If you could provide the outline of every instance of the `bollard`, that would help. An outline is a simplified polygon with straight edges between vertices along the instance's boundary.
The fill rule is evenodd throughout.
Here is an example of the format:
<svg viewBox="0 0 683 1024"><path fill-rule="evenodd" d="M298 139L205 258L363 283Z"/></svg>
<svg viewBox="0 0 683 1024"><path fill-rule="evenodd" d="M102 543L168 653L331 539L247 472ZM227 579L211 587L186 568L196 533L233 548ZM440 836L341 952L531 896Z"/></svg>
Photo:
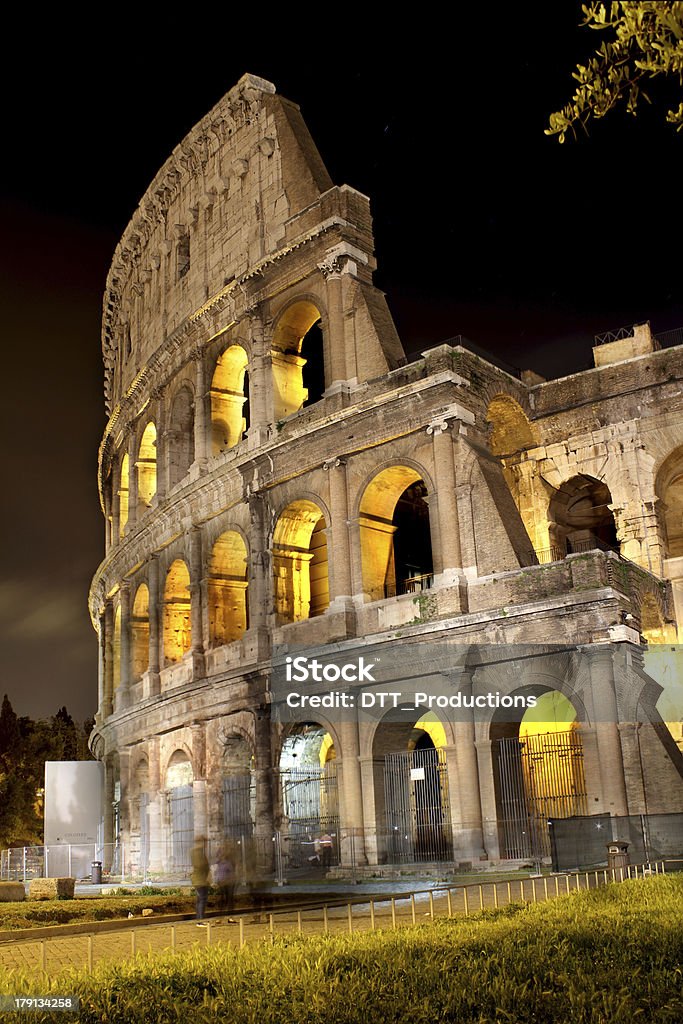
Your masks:
<svg viewBox="0 0 683 1024"><path fill-rule="evenodd" d="M396 921L396 916L395 899L393 896L391 900L392 928L395 930L397 926Z"/></svg>
<svg viewBox="0 0 683 1024"><path fill-rule="evenodd" d="M508 905L512 902L511 887L511 883L509 880L507 883L507 901Z"/></svg>
<svg viewBox="0 0 683 1024"><path fill-rule="evenodd" d="M559 896L559 878L556 874L555 879L555 893L558 898Z"/></svg>
<svg viewBox="0 0 683 1024"><path fill-rule="evenodd" d="M176 949L176 926L171 924L171 948L174 952Z"/></svg>
<svg viewBox="0 0 683 1024"><path fill-rule="evenodd" d="M89 974L91 974L93 969L93 935L88 933L87 940L87 969Z"/></svg>
<svg viewBox="0 0 683 1024"><path fill-rule="evenodd" d="M545 876L543 878L544 896L544 900L548 902L548 890L547 877Z"/></svg>
<svg viewBox="0 0 683 1024"><path fill-rule="evenodd" d="M498 907L498 900L497 883L493 883L494 908L497 909Z"/></svg>
<svg viewBox="0 0 683 1024"><path fill-rule="evenodd" d="M274 942L274 917L273 913L269 913L269 929L271 944Z"/></svg>
<svg viewBox="0 0 683 1024"><path fill-rule="evenodd" d="M374 931L375 929L375 909L373 899L370 902L370 910L371 930Z"/></svg>
<svg viewBox="0 0 683 1024"><path fill-rule="evenodd" d="M327 905L323 905L323 915L324 933L327 934L329 930L328 917L328 909Z"/></svg>
<svg viewBox="0 0 683 1024"><path fill-rule="evenodd" d="M347 903L348 913L348 923L349 933L352 934L353 932L352 909L351 903Z"/></svg>
<svg viewBox="0 0 683 1024"><path fill-rule="evenodd" d="M243 917L239 917L239 949L243 948L245 943L244 932L244 921Z"/></svg>
<svg viewBox="0 0 683 1024"><path fill-rule="evenodd" d="M131 941L131 956L135 957L136 953L136 930L132 928L130 937Z"/></svg>
<svg viewBox="0 0 683 1024"><path fill-rule="evenodd" d="M537 902L536 881L535 877L531 880L532 882L532 900L534 904Z"/></svg>
<svg viewBox="0 0 683 1024"><path fill-rule="evenodd" d="M210 947L211 941L211 922L207 920L206 927L206 945Z"/></svg>
<svg viewBox="0 0 683 1024"><path fill-rule="evenodd" d="M40 943L40 953L41 971L46 974L46 940L42 939Z"/></svg>
<svg viewBox="0 0 683 1024"><path fill-rule="evenodd" d="M447 891L447 899L448 919L452 918L452 895L450 887Z"/></svg>
<svg viewBox="0 0 683 1024"><path fill-rule="evenodd" d="M569 875L565 875L566 889L567 894L571 893L570 892L570 879Z"/></svg>
<svg viewBox="0 0 683 1024"><path fill-rule="evenodd" d="M520 898L521 898L523 902L525 897L524 894L524 881L520 879Z"/></svg>
<svg viewBox="0 0 683 1024"><path fill-rule="evenodd" d="M301 910L297 910L297 931L300 935L302 932L302 921Z"/></svg>
<svg viewBox="0 0 683 1024"><path fill-rule="evenodd" d="M416 923L415 899L414 893L411 893L410 896L411 906L411 910L412 924Z"/></svg>
<svg viewBox="0 0 683 1024"><path fill-rule="evenodd" d="M469 917L467 888L463 886L464 907L464 911L466 918L468 915Z"/></svg>
<svg viewBox="0 0 683 1024"><path fill-rule="evenodd" d="M483 888L483 887L480 883L479 888L479 900L480 910L484 910Z"/></svg>
<svg viewBox="0 0 683 1024"><path fill-rule="evenodd" d="M433 921L434 918L434 908L433 893L430 889L429 894L429 910L430 916Z"/></svg>

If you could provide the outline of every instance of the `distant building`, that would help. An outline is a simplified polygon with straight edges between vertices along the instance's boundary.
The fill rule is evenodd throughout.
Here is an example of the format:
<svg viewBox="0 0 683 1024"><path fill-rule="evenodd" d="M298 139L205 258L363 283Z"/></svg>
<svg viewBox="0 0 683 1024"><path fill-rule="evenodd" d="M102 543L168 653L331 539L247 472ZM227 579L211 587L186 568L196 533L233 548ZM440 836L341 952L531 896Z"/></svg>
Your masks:
<svg viewBox="0 0 683 1024"><path fill-rule="evenodd" d="M91 747L106 768L109 841L122 836L130 867L183 868L194 834L272 845L273 835L285 836L292 864L324 855L327 861L492 860L547 854L547 817L683 811L683 758L655 708L661 689L644 673L641 634L654 643L676 644L676 621L683 621L683 412L681 347L661 349L645 324L595 347L595 368L556 380L509 372L455 340L407 362L383 294L371 282L375 267L369 200L351 187L333 185L299 112L270 83L247 74L181 142L150 185L116 249L104 297L103 342L108 420L100 451L99 484L106 529L106 555L91 586L90 609L100 642L99 706ZM274 711L273 661L302 650L342 659L382 648L394 692L408 676L428 693L537 697L536 714L489 705L461 713L386 710L371 720L310 705L285 722ZM335 686L359 699L378 687L366 681Z"/></svg>

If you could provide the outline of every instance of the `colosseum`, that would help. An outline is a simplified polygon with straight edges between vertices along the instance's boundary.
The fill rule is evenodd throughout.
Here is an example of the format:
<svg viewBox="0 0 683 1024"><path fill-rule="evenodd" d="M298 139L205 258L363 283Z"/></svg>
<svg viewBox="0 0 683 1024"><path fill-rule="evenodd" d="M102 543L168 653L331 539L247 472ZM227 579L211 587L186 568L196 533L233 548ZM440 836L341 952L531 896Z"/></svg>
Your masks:
<svg viewBox="0 0 683 1024"><path fill-rule="evenodd" d="M106 553L92 584L89 608L99 640L99 697L91 749L105 764L108 866L123 852L129 873L183 873L195 835L237 843L271 865L276 854L292 871L322 857L325 867L447 862L463 865L549 856L549 821L682 813L681 705L663 710L656 651L677 652L677 620L683 623L683 411L681 347L662 347L645 323L596 343L594 369L553 380L504 367L458 338L407 359L383 294L372 284L375 265L369 199L349 186L334 186L296 105L278 95L270 82L246 74L177 146L145 193L114 254L104 296L102 335L108 420L99 452L99 489L106 530ZM315 661L323 675L300 681Z"/></svg>

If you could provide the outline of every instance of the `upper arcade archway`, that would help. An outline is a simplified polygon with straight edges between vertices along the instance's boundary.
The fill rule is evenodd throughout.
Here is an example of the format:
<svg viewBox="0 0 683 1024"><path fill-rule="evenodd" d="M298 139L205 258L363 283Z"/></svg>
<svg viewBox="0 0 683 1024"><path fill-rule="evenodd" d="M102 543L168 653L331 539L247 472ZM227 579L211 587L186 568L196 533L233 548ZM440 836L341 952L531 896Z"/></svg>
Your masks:
<svg viewBox="0 0 683 1024"><path fill-rule="evenodd" d="M218 538L213 546L209 568L209 633L211 646L219 646L238 640L244 633L248 627L247 576L247 549L242 537L237 531L227 531Z"/></svg>
<svg viewBox="0 0 683 1024"><path fill-rule="evenodd" d="M167 440L168 474L169 487L172 488L185 478L194 460L194 402L192 392L188 386L183 386L176 394L172 403Z"/></svg>
<svg viewBox="0 0 683 1024"><path fill-rule="evenodd" d="M134 681L139 680L148 667L149 661L149 591L147 585L143 583L137 589L132 607L131 626L132 677Z"/></svg>
<svg viewBox="0 0 683 1024"><path fill-rule="evenodd" d="M249 426L248 365L247 353L241 345L233 344L224 350L217 360L212 380L210 393L211 415L212 454L217 455L237 445L242 439Z"/></svg>
<svg viewBox="0 0 683 1024"><path fill-rule="evenodd" d="M323 337L320 325L321 313L313 303L307 300L301 300L290 305L279 318L274 331L272 351L273 393L274 419L278 421L286 418L305 406L318 401L323 395L326 384Z"/></svg>
<svg viewBox="0 0 683 1024"><path fill-rule="evenodd" d="M659 499L658 509L664 544L664 558L683 558L683 445L671 453L661 466L656 478L656 493Z"/></svg>
<svg viewBox="0 0 683 1024"><path fill-rule="evenodd" d="M415 593L430 587L433 575L432 547L426 484L418 472L412 467L396 465L379 472L365 489L360 505L360 530L363 583L363 589L369 600L376 600L402 593Z"/></svg>
<svg viewBox="0 0 683 1024"><path fill-rule="evenodd" d="M619 551L619 544L614 516L611 508L612 496L606 483L580 473L563 483L555 492L550 500L548 513L551 544L561 558L566 554L592 550L598 548Z"/></svg>
<svg viewBox="0 0 683 1024"><path fill-rule="evenodd" d="M163 651L165 665L177 663L191 649L191 615L190 576L187 566L183 560L175 559L168 570L164 592Z"/></svg>
<svg viewBox="0 0 683 1024"><path fill-rule="evenodd" d="M150 421L143 432L139 448L137 466L138 515L142 515L148 509L157 490L157 435L155 423Z"/></svg>
<svg viewBox="0 0 683 1024"><path fill-rule="evenodd" d="M327 541L325 532L326 524L322 510L313 502L307 499L300 499L287 506L279 516L273 535L273 559L275 611L281 622L296 622L322 614L329 605L329 587Z"/></svg>

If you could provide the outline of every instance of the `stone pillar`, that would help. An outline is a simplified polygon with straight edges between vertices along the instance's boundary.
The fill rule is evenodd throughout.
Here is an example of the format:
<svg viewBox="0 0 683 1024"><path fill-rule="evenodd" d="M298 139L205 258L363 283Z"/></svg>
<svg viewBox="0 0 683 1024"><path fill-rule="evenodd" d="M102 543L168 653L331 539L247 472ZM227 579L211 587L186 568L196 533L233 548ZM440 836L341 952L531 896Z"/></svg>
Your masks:
<svg viewBox="0 0 683 1024"><path fill-rule="evenodd" d="M128 706L130 699L131 665L131 606L130 587L128 583L122 583L120 587L120 612L121 616L120 657L120 678L116 701L117 710Z"/></svg>
<svg viewBox="0 0 683 1024"><path fill-rule="evenodd" d="M126 533L130 533L133 529L137 520L138 488L138 469L137 465L138 455L138 450L136 433L135 429L131 426L128 439L129 473L128 504L128 519L126 527Z"/></svg>
<svg viewBox="0 0 683 1024"><path fill-rule="evenodd" d="M164 499L170 488L170 456L167 426L168 408L165 396L162 391L154 391L153 395L157 403L156 436L156 491L152 501L157 504Z"/></svg>
<svg viewBox="0 0 683 1024"><path fill-rule="evenodd" d="M191 606L191 648L193 664L193 675L195 679L202 678L205 671L202 603L201 584L203 563L202 556L202 536L200 528L195 527L190 532L190 584Z"/></svg>
<svg viewBox="0 0 683 1024"><path fill-rule="evenodd" d="M119 751L120 793L119 809L120 833L123 846L124 867L128 861L131 849L130 832L130 784L131 748L124 748Z"/></svg>
<svg viewBox="0 0 683 1024"><path fill-rule="evenodd" d="M468 578L476 578L478 574L476 551L474 543L475 529L471 499L472 488L470 484L464 483L458 485L456 490L457 498L458 516L460 527L461 551L464 575Z"/></svg>
<svg viewBox="0 0 683 1024"><path fill-rule="evenodd" d="M496 806L492 743L490 739L475 740L477 759L482 817L483 844L490 859L499 859L502 854L500 847L498 819L498 810Z"/></svg>
<svg viewBox="0 0 683 1024"><path fill-rule="evenodd" d="M440 545L439 560L439 581L441 585L458 585L462 572L462 560L454 459L452 433L447 422L440 422L430 426L427 432L432 434L436 485L437 489L437 509Z"/></svg>
<svg viewBox="0 0 683 1024"><path fill-rule="evenodd" d="M148 572L149 607L149 643L148 670L149 692L146 696L158 695L160 691L160 604L159 581L159 564L157 556L152 556L149 563Z"/></svg>
<svg viewBox="0 0 683 1024"><path fill-rule="evenodd" d="M105 618L104 611L100 610L97 621L98 627L97 631L98 639L98 710L101 717L103 710L105 691Z"/></svg>
<svg viewBox="0 0 683 1024"><path fill-rule="evenodd" d="M619 816L628 815L628 808L624 776L624 768L618 724L618 711L615 688L614 671L614 652L611 644L595 645L584 652L588 660L591 682L593 713L600 771L602 794L601 812Z"/></svg>
<svg viewBox="0 0 683 1024"><path fill-rule="evenodd" d="M325 383L327 388L336 383L347 379L346 368L346 360L341 268L337 259L330 264L324 264L320 267L326 279L327 305L328 309L324 333Z"/></svg>
<svg viewBox="0 0 683 1024"><path fill-rule="evenodd" d="M247 434L249 448L259 447L269 438L269 426L274 420L272 388L272 366L270 348L270 342L266 340L263 322L260 316L253 314L250 323L251 345L251 356L248 369L249 375L249 397L250 423Z"/></svg>
<svg viewBox="0 0 683 1024"><path fill-rule="evenodd" d="M103 490L105 527L105 553L108 553L113 543L112 518L113 518L112 509L112 483L111 479L105 482Z"/></svg>
<svg viewBox="0 0 683 1024"><path fill-rule="evenodd" d="M112 516L111 529L111 542L112 546L116 546L120 541L120 460L118 460L115 467L112 470L112 486L111 509Z"/></svg>
<svg viewBox="0 0 683 1024"><path fill-rule="evenodd" d="M147 749L148 761L148 809L149 851L149 868L151 872L161 871L164 867L164 852L161 808L163 797L160 774L160 744L159 737L155 736L149 740Z"/></svg>
<svg viewBox="0 0 683 1024"><path fill-rule="evenodd" d="M114 666L114 611L111 599L106 600L103 619L104 625L104 671L103 700L101 708L103 720L111 715L113 710L113 688Z"/></svg>
<svg viewBox="0 0 683 1024"><path fill-rule="evenodd" d="M208 457L210 453L210 438L209 434L210 418L207 414L207 390L204 357L203 349L199 348L194 351L195 365L195 397L194 420L194 447L195 463L201 471L206 468Z"/></svg>
<svg viewBox="0 0 683 1024"><path fill-rule="evenodd" d="M459 844L466 859L479 860L485 857L479 775L479 765L475 735L474 712L472 708L462 708L458 714L459 720L454 723L455 745L455 754L457 769L457 784L460 801L460 811L461 817L456 830ZM464 696L472 696L472 679L469 671L456 676L458 688Z"/></svg>
<svg viewBox="0 0 683 1024"><path fill-rule="evenodd" d="M194 823L195 837L208 837L207 832L208 827L207 808L206 775L206 731L204 722L195 722L192 726L193 797Z"/></svg>
<svg viewBox="0 0 683 1024"><path fill-rule="evenodd" d="M267 549L266 532L266 504L264 496L260 493L254 493L249 496L250 528L249 538L250 554L248 597L249 603L249 629L254 631L265 630L268 624L268 613L272 606L272 593L271 564Z"/></svg>
<svg viewBox="0 0 683 1024"><path fill-rule="evenodd" d="M323 468L328 471L329 491L329 502L331 523L327 524L329 528L328 565L331 569L330 591L331 605L352 595L351 570L351 556L349 538L347 478L345 460L335 459L324 464Z"/></svg>
<svg viewBox="0 0 683 1024"><path fill-rule="evenodd" d="M273 796L273 780L270 707L264 705L253 710L254 720L254 764L255 800L255 837L258 854L263 862L263 867L271 869L273 857L273 847L272 838L274 831Z"/></svg>
<svg viewBox="0 0 683 1024"><path fill-rule="evenodd" d="M347 711L339 724L341 747L343 806L343 822L341 842L341 856L343 864L366 864L364 819L358 724L355 716L351 717L351 712Z"/></svg>

